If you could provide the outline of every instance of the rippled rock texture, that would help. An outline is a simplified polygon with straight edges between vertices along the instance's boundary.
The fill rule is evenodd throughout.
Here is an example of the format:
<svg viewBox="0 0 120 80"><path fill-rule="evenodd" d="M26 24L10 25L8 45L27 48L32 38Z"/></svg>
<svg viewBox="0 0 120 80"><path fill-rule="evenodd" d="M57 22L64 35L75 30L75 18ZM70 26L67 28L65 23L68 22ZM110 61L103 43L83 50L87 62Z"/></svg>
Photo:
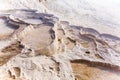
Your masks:
<svg viewBox="0 0 120 80"><path fill-rule="evenodd" d="M40 13L36 10L20 9L21 10L16 9L18 10L11 10L3 11L0 15L0 22L1 26L0 35L0 80L116 80L120 80L119 74L120 75L119 69L120 71L120 39L119 37L104 33L100 33L96 30L92 28L87 28L83 26L76 26L66 21L62 21L58 18L51 14ZM112 77L108 77L109 74Z"/></svg>

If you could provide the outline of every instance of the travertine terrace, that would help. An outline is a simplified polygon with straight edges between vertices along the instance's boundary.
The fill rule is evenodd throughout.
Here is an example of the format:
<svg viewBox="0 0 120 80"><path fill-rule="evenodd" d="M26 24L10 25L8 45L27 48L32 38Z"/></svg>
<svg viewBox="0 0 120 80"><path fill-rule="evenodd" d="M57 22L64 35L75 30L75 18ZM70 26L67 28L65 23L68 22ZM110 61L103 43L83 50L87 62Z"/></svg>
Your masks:
<svg viewBox="0 0 120 80"><path fill-rule="evenodd" d="M87 28L83 26L77 26L73 24L69 24L69 22L67 21L63 21L59 20L59 18L51 14L40 13L35 10L22 9L18 9L16 10L9 10L3 11L0 15L0 23L5 30L4 33L1 30L0 39L0 44L1 42L0 51L0 80L85 80L99 80L95 77L99 75L95 72L91 72L94 71L102 72L105 74L110 74L116 76L116 79L119 80L120 78L115 74L119 73L120 63L120 38L116 36L110 35L112 34L101 33L98 31L92 28ZM99 67L105 68L109 68L105 70L111 71L109 69L116 71L118 72L116 73L109 72L105 72L99 69ZM100 76L100 79L105 78L104 76ZM113 80L112 78L108 80ZM83 72L80 70L83 69ZM84 67L86 67L85 71Z"/></svg>

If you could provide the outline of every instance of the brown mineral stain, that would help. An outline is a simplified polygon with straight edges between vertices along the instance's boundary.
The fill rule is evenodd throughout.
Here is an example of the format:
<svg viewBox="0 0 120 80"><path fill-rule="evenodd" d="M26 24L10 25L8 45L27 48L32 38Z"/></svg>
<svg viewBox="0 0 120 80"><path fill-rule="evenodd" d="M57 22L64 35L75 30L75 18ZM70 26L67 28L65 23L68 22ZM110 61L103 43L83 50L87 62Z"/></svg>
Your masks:
<svg viewBox="0 0 120 80"><path fill-rule="evenodd" d="M71 63L74 75L75 75L75 80L120 80L120 72L118 71L116 71L112 69L105 67L96 65L91 63L87 63L83 61L84 62L78 62L80 63L76 62L73 62Z"/></svg>

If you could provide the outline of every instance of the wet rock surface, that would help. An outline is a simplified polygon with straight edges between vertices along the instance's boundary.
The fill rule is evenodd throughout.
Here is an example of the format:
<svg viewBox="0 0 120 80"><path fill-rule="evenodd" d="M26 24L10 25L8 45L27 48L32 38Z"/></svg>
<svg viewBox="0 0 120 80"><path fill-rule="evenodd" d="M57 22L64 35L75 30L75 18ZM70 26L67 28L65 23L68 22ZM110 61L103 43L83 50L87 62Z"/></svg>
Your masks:
<svg viewBox="0 0 120 80"><path fill-rule="evenodd" d="M62 21L58 18L51 14L40 13L35 11L36 10L8 10L10 11L5 11L0 14L0 19L5 21L4 23L0 23L3 27L7 29L6 33L2 34L0 34L0 42L2 43L6 43L5 45L1 45L0 50L0 75L0 80L98 80L98 78L100 78L99 80L116 80L120 80L119 74L120 75L119 69L120 67L120 38L116 36L114 36L110 34L101 33L96 30L92 28L87 28L83 26L76 26L70 24L66 21ZM98 74L102 74L115 75L110 78L108 76L107 79L104 75L100 75ZM5 36L6 37L1 37L1 36ZM113 70L110 72L108 71ZM114 73L111 72L113 71Z"/></svg>

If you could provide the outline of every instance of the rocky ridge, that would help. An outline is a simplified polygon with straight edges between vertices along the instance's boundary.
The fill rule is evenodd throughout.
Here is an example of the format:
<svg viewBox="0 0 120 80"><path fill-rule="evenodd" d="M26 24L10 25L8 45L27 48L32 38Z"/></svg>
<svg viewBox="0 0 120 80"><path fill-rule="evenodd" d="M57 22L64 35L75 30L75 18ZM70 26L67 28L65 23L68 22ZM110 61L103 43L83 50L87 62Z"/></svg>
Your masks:
<svg viewBox="0 0 120 80"><path fill-rule="evenodd" d="M0 43L2 44L0 48L0 75L0 80L85 80L81 79L80 75L75 74L77 73L75 69L76 63L81 62L81 60L84 64L86 62L90 64L96 65L113 69L119 71L120 65L120 38L116 36L110 35L112 34L101 33L96 30L92 28L85 28L87 27L73 25L66 21L62 21L58 18L51 14L40 13L36 10L20 9L16 9L18 10L13 10L3 11L0 15L0 23L5 30L3 34L0 34ZM94 78L84 79L86 80L98 80L98 79L94 77ZM119 80L120 78L116 79Z"/></svg>

